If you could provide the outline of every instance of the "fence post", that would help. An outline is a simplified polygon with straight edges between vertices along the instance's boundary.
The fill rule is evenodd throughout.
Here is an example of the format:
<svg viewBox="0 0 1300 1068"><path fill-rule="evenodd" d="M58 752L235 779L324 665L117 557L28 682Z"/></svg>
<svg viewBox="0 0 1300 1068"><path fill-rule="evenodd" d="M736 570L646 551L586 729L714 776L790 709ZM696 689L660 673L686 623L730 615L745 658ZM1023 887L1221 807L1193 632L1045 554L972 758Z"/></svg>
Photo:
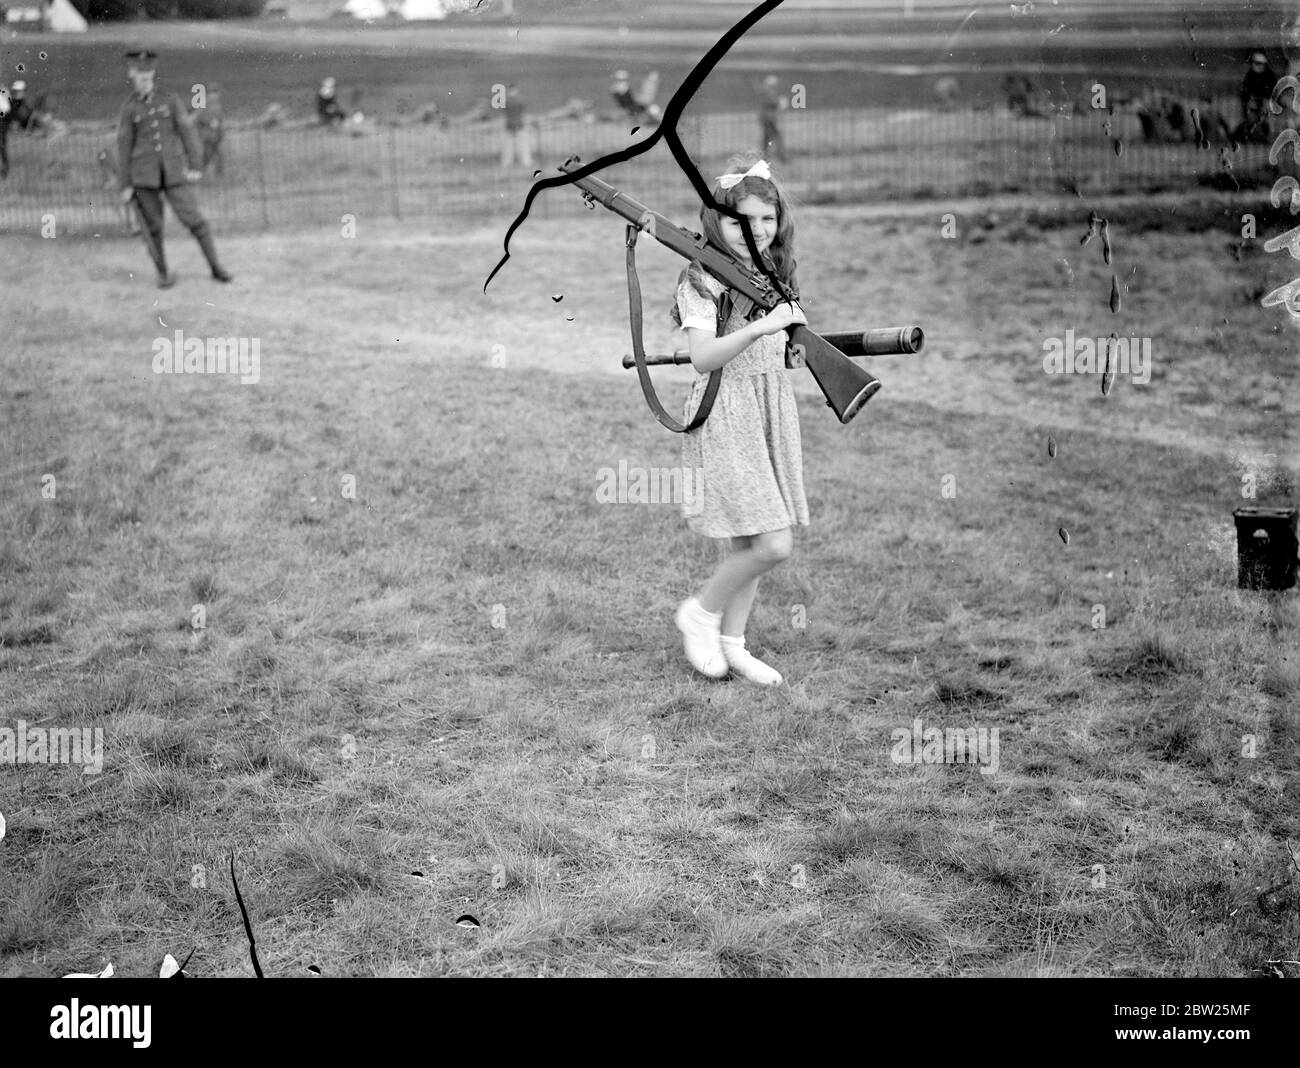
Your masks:
<svg viewBox="0 0 1300 1068"><path fill-rule="evenodd" d="M400 184L398 174L398 158L396 142L396 127L389 127L389 149L394 217L401 220L400 199Z"/></svg>
<svg viewBox="0 0 1300 1068"><path fill-rule="evenodd" d="M265 178L261 127L255 127L255 139L257 168L260 196L262 224L264 230L269 229L269 222L266 183Z"/></svg>

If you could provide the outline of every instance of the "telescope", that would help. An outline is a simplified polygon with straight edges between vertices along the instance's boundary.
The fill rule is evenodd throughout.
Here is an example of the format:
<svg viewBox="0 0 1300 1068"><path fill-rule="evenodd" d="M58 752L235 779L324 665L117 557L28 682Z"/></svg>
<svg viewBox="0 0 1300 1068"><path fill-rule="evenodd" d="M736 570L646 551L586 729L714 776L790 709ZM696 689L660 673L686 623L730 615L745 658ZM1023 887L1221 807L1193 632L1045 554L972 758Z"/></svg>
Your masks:
<svg viewBox="0 0 1300 1068"><path fill-rule="evenodd" d="M909 325L895 328L877 328L864 331L831 331L819 335L846 356L853 357L892 355L908 355L921 352L924 344L924 332L919 326ZM689 350L679 349L671 353L646 354L645 362L649 365L678 365L690 363ZM787 367L802 366L793 348L787 347ZM635 368L635 355L626 353L622 360L623 368Z"/></svg>

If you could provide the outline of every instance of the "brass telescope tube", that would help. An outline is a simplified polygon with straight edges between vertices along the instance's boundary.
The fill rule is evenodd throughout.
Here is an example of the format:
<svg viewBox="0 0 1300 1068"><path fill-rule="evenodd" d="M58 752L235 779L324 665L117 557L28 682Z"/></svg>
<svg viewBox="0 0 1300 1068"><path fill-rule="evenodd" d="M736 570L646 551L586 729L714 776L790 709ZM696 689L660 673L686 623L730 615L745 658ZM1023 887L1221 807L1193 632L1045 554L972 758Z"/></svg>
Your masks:
<svg viewBox="0 0 1300 1068"><path fill-rule="evenodd" d="M922 350L924 343L924 332L919 326L909 325L902 327L879 328L863 331L848 331L830 332L820 335L847 356L854 357L914 354ZM679 349L671 353L647 354L646 361L648 365L678 365L690 363L689 350ZM632 368L636 365L632 354L625 354L622 359L623 368Z"/></svg>

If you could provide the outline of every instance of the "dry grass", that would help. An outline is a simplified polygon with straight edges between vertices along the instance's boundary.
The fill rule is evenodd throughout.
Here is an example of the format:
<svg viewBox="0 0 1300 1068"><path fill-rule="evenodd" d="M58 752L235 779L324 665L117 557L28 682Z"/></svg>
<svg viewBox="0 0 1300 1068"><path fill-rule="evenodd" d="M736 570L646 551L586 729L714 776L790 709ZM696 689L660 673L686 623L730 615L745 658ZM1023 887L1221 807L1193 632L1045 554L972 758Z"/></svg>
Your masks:
<svg viewBox="0 0 1300 1068"><path fill-rule="evenodd" d="M239 281L226 290L195 278L192 247L176 238L183 285L161 296L144 283L136 245L21 241L0 282L32 295L1 356L0 698L4 721L105 727L105 771L0 765L8 835L0 845L0 974L150 973L163 953L195 952L193 975L247 975L250 969L225 862L233 850L267 974L365 975L1254 975L1266 959L1293 958L1300 929L1285 842L1297 840L1296 595L1237 592L1231 518L1246 467L1263 469L1261 504L1294 499L1294 444L1276 388L1294 385L1294 336L1282 313L1243 301L1273 265L1229 256L1223 232L1116 234L1117 254L1142 265L1120 320L1125 332L1154 336L1158 372L1149 386L1047 378L1039 365L1044 335L1110 331L1100 256L1078 250L1078 229L962 226L984 238L941 242L938 217L872 223L810 210L802 219L804 280L822 322L922 320L932 351L878 365L887 388L848 429L812 401L804 407L805 462L815 524L761 592L750 642L791 680L776 693L692 678L679 653L670 610L716 559L666 507L596 504L599 468L678 462L629 379L605 372L625 348L615 225L532 224L490 295L479 294L500 230L454 239L369 228L351 245L330 234L224 241ZM174 331L262 338L262 383L151 374L151 340ZM1000 730L1001 768L891 763L891 732L919 719L938 727ZM645 289L662 309L676 266L649 256ZM66 303L69 271L84 279L83 300Z"/></svg>

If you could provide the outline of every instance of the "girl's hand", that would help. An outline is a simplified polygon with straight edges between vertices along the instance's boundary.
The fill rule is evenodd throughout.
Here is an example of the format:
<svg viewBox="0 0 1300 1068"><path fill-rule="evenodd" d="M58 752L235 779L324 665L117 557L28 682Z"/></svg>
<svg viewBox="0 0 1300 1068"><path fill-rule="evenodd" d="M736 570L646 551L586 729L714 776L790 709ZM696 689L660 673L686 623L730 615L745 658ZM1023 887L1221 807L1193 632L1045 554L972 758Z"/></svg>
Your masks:
<svg viewBox="0 0 1300 1068"><path fill-rule="evenodd" d="M802 324L806 325L807 321L804 314L797 304L789 302L783 302L754 322L755 329L760 336L774 334L787 329L793 325Z"/></svg>

